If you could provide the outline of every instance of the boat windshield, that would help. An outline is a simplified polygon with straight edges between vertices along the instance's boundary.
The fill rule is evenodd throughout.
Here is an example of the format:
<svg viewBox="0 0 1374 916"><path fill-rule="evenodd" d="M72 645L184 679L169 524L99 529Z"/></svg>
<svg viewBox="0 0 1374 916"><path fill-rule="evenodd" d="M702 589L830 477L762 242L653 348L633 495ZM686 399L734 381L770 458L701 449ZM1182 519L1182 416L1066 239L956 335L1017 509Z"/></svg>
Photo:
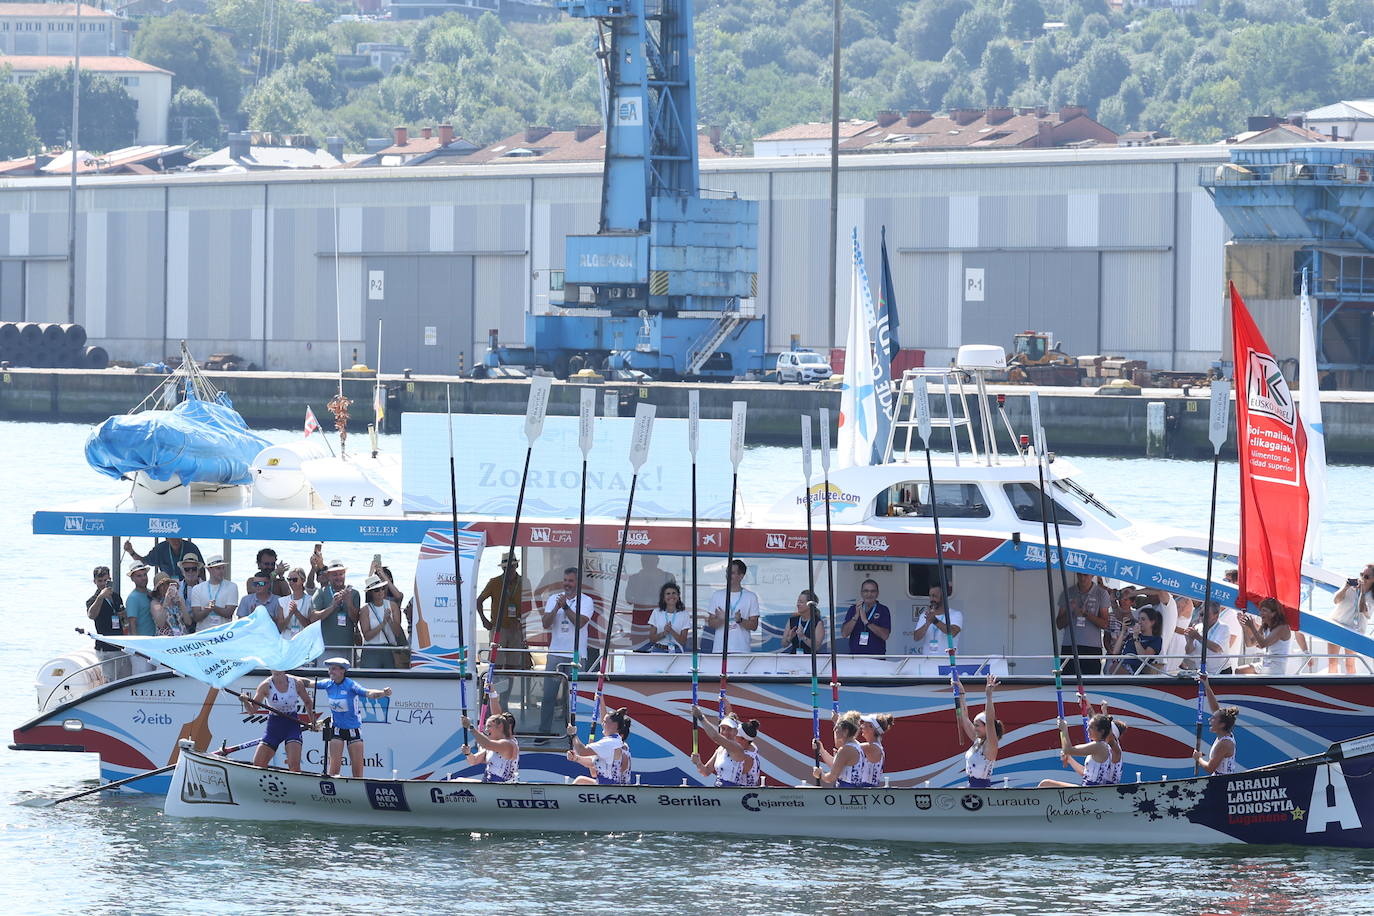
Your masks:
<svg viewBox="0 0 1374 916"><path fill-rule="evenodd" d="M1003 488L1018 518L1024 521L1039 522L1043 520L1041 505L1042 501L1041 491L1037 485L1026 482L1005 483ZM1083 522L1052 497L1050 501L1055 507L1055 519L1060 525L1080 526Z"/></svg>
<svg viewBox="0 0 1374 916"><path fill-rule="evenodd" d="M1105 503L1071 479L1065 478L1054 481L1054 488L1071 495L1080 504L1105 524L1114 529L1120 529L1130 527L1130 521L1120 516Z"/></svg>
<svg viewBox="0 0 1374 916"><path fill-rule="evenodd" d="M901 517L931 517L930 485L923 481L907 481L889 487L878 496L876 515L880 516ZM940 483L935 485L936 509L942 518L986 518L990 516L990 509L979 485L975 483Z"/></svg>

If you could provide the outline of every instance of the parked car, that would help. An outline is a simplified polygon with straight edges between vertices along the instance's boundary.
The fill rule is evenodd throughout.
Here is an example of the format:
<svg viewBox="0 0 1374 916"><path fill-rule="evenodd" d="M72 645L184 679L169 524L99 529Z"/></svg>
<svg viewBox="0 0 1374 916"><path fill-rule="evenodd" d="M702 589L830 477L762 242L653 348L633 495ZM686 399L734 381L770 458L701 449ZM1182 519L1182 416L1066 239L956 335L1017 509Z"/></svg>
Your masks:
<svg viewBox="0 0 1374 916"><path fill-rule="evenodd" d="M779 354L776 370L778 381L782 383L793 381L803 384L820 381L830 378L833 373L830 364L820 355L812 351L798 350Z"/></svg>

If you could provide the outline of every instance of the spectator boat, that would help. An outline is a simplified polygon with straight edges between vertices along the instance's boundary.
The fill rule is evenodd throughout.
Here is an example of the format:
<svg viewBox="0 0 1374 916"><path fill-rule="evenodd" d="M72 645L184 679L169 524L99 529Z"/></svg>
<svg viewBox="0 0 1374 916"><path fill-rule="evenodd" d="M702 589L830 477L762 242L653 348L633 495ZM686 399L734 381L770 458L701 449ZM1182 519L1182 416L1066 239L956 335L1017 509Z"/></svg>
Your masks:
<svg viewBox="0 0 1374 916"><path fill-rule="evenodd" d="M1071 463L1056 457L1045 465L1064 548L1047 550L1041 528L1038 458L1022 445L986 391L977 365L930 372L955 449L935 462L934 499L955 606L965 614L957 667L962 675L997 674L1003 681L996 708L1007 725L996 772L1018 786L1061 775L1046 603L1046 554L1064 568L1201 599L1206 538L1126 519L1088 491ZM79 506L35 513L35 534L107 538L116 557L126 535L219 539L249 551L265 543L351 543L388 551L419 548L407 670L354 670L364 687L393 686L394 697L365 704L369 775L424 778L465 769L458 753L458 640L447 472L442 415L406 415L404 484L389 465L314 457L294 464L286 452L255 460L255 484L240 495L179 505ZM953 718L948 659L915 653L910 634L939 578L924 455L910 450L914 419L897 421L884 464L835 470L828 476L838 620L868 577L877 581L895 623L885 656L837 655L841 707L891 713L899 720L888 742L887 770L894 786L961 784L963 747ZM171 761L179 736L233 744L256 736L262 718L165 670L112 680L89 653L78 652L43 665L38 678L38 714L13 730L15 749L96 752L105 778L121 778ZM692 526L677 513L685 500L684 431L661 420L653 440L677 455L678 468L660 467L662 508L647 507L627 528L625 572L606 685L606 702L628 708L636 723L631 740L636 769L647 782L676 785L697 775L690 761L691 656L636 653L660 584L671 574L690 599ZM733 550L752 567L744 585L758 593L763 612L752 653L728 658L729 696L737 711L762 721L761 750L769 776L796 784L809 774L812 725L810 658L776 653L797 593L807 583L807 506L812 510L818 591L825 603L824 483L815 477L805 487L798 467L796 488L768 508L740 506ZM1242 708L1239 757L1248 767L1274 764L1374 730L1369 668L1374 642L1317 614L1303 613L1302 628L1310 636L1357 652L1362 673L1355 675L1220 676L1212 680L1220 701ZM538 734L545 680L567 681L568 670L542 671L544 635L532 606L556 591L562 568L577 559L576 481L565 442L543 484L572 481L572 521L549 487L527 505L517 544L529 589L524 615L535 670L499 671L495 683L519 721L525 777L556 783L574 772L557 726ZM1087 693L1127 721L1125 772L1173 778L1191 774L1196 683L1173 675L1088 675ZM479 633L471 609L483 557L489 574L512 536L510 515L520 469L509 467L520 417L457 417L465 465L485 441L504 446L504 465L483 465L472 486L479 507L459 510L466 634ZM600 648L621 541L623 489L588 519L585 587L597 601L591 644ZM700 605L720 586L730 541L727 512L715 511L696 527ZM1321 606L1343 579L1329 570L1304 570ZM411 474L426 463L441 484L427 502ZM592 699L585 670L577 704L579 721L589 721ZM1235 589L1214 581L1212 597L1230 605ZM719 653L701 660L702 678L720 672ZM321 747L307 740L306 767L320 766ZM164 777L134 784L143 791L166 791ZM704 465L722 478L723 448ZM593 452L618 470L625 453ZM829 654L818 659L822 683L832 677ZM1218 542L1221 564L1238 548ZM485 640L477 640L480 668L486 668Z"/></svg>
<svg viewBox="0 0 1374 916"><path fill-rule="evenodd" d="M377 827L507 831L648 832L735 834L884 842L1113 844L1240 844L1372 848L1374 840L1374 734L1334 745L1322 754L1236 774L1096 787L983 789L882 787L867 789L765 787L735 788L681 786L447 782L333 777L263 768L186 748L179 759L163 808L169 816L212 819L313 822Z"/></svg>

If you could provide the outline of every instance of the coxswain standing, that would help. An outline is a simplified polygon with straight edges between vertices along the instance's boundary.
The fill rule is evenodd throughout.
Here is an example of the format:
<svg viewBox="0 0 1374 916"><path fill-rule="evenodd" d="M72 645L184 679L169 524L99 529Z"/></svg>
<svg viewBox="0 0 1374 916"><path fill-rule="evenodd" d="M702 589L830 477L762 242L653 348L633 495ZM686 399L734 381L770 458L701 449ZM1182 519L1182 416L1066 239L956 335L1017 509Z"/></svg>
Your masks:
<svg viewBox="0 0 1374 916"><path fill-rule="evenodd" d="M287 769L294 772L300 772L302 748L302 723L299 715L307 712L311 729L315 728L315 719L312 694L308 690L305 679L290 675L283 671L275 670L257 686L251 704L245 697L243 704L245 713L261 713L263 705L275 711L268 715L265 732L254 755L253 764L260 767L268 766L279 748L285 745Z"/></svg>
<svg viewBox="0 0 1374 916"><path fill-rule="evenodd" d="M329 677L315 682L315 689L323 689L326 693L332 718L333 736L328 743L327 760L328 773L332 778L340 775L344 748L346 744L353 777L363 777L365 755L357 697L373 699L391 696L393 690L389 686L380 690L363 688L346 675L350 663L340 656L325 660Z"/></svg>

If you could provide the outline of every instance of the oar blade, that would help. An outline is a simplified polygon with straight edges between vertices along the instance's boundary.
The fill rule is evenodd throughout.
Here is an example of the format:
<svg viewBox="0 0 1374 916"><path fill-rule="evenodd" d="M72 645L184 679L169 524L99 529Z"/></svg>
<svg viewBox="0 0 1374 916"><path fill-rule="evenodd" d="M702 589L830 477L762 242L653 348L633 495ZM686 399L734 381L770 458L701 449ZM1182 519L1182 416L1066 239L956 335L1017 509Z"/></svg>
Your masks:
<svg viewBox="0 0 1374 916"><path fill-rule="evenodd" d="M649 450L656 409L652 404L641 403L637 405L631 441L630 462L635 473L639 471L647 458Z"/></svg>
<svg viewBox="0 0 1374 916"><path fill-rule="evenodd" d="M1032 436L1036 453L1042 457L1045 453L1045 444L1040 412L1039 393L1033 390L1028 393Z"/></svg>
<svg viewBox="0 0 1374 916"><path fill-rule="evenodd" d="M688 449L693 461L697 457L699 442L700 402L700 391L693 390L688 393L689 400L688 409Z"/></svg>
<svg viewBox="0 0 1374 916"><path fill-rule="evenodd" d="M581 389L579 411L579 447L585 460L589 454L593 444L596 393L594 389L585 387Z"/></svg>
<svg viewBox="0 0 1374 916"><path fill-rule="evenodd" d="M831 450L830 433L830 409L822 407L819 411L819 436L821 456L821 464L823 471L828 472L830 465Z"/></svg>
<svg viewBox="0 0 1374 916"><path fill-rule="evenodd" d="M1231 386L1229 380L1222 379L1212 382L1211 393L1209 427L1209 438L1214 448L1214 453L1219 454L1228 436Z"/></svg>
<svg viewBox="0 0 1374 916"><path fill-rule="evenodd" d="M929 449L932 426L929 393L926 378L918 377L916 381L916 406L918 426L918 432L926 449Z"/></svg>
<svg viewBox="0 0 1374 916"><path fill-rule="evenodd" d="M809 414L802 414L801 421L802 461L804 476L808 487L812 476L812 422Z"/></svg>
<svg viewBox="0 0 1374 916"><path fill-rule="evenodd" d="M525 419L525 434L528 442L531 446L541 435L551 394L552 377L546 376L534 376L531 380Z"/></svg>
<svg viewBox="0 0 1374 916"><path fill-rule="evenodd" d="M733 467L737 470L742 459L744 447L747 412L747 401L733 401L732 406L730 447L730 460Z"/></svg>

